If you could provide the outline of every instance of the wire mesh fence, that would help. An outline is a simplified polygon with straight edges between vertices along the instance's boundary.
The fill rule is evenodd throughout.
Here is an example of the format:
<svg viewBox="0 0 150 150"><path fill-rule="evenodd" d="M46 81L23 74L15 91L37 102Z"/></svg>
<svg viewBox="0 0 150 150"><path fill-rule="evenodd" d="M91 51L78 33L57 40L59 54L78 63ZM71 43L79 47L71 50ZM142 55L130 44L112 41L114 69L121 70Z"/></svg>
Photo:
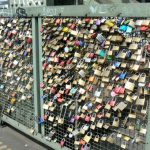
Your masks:
<svg viewBox="0 0 150 150"><path fill-rule="evenodd" d="M32 56L33 58L32 51L32 19L30 18L0 18L0 66L1 64L0 71L0 75L1 73L0 80L1 80L0 85L1 86L0 91L0 100L2 107L3 114L7 115L8 116L18 122L30 128L34 127L34 120L31 118L34 118L33 87L33 63Z"/></svg>
<svg viewBox="0 0 150 150"><path fill-rule="evenodd" d="M53 140L59 143L61 147L65 146L71 149L76 149L87 150L92 149L96 150L100 149L104 150L109 149L121 150L119 149L133 149L140 150L145 149L147 128L147 121L149 102L149 58L148 53L149 37L149 28L148 26L150 21L143 18L86 18L66 18L60 17L56 18L46 17L42 19L42 25L41 29L43 45L43 83L40 83L44 93L43 96L44 121L45 134L48 140Z"/></svg>

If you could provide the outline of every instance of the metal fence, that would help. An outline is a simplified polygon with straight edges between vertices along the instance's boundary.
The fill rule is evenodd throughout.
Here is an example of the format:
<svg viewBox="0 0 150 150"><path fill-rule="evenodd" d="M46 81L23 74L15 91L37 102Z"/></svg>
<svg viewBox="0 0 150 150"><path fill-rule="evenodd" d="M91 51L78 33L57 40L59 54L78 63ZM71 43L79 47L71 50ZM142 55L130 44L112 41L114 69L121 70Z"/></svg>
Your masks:
<svg viewBox="0 0 150 150"><path fill-rule="evenodd" d="M149 24L150 22L148 18L107 17L60 17L8 18L1 18L0 21L0 80L0 103L2 115L1 119L18 129L54 149L64 149L97 150L99 149L104 150L113 149L117 150L124 149L147 150L149 146L149 98L149 57L148 53L149 49ZM96 16L97 12L96 10L94 15ZM84 11L87 9L83 6ZM29 9L28 13L32 12Z"/></svg>

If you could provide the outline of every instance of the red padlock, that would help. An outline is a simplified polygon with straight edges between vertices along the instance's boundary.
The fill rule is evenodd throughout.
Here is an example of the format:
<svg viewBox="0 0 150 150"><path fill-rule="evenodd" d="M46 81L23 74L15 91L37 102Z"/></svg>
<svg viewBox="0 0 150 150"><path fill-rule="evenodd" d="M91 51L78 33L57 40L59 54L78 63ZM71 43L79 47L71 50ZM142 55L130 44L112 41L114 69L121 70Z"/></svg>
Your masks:
<svg viewBox="0 0 150 150"><path fill-rule="evenodd" d="M147 50L150 54L150 43L147 47Z"/></svg>
<svg viewBox="0 0 150 150"><path fill-rule="evenodd" d="M114 92L117 94L119 94L120 87L115 87Z"/></svg>
<svg viewBox="0 0 150 150"><path fill-rule="evenodd" d="M113 107L116 105L116 99L112 99L109 103L110 106Z"/></svg>
<svg viewBox="0 0 150 150"><path fill-rule="evenodd" d="M94 58L95 54L94 53L90 53L88 57L90 58Z"/></svg>
<svg viewBox="0 0 150 150"><path fill-rule="evenodd" d="M72 63L72 59L71 57L68 61L67 59L67 64L71 64Z"/></svg>
<svg viewBox="0 0 150 150"><path fill-rule="evenodd" d="M32 43L32 38L30 37L27 38L27 43L30 44Z"/></svg>
<svg viewBox="0 0 150 150"><path fill-rule="evenodd" d="M50 91L51 93L56 94L57 89L55 88L57 87L52 87Z"/></svg>
<svg viewBox="0 0 150 150"><path fill-rule="evenodd" d="M89 23L91 19L92 18L86 18L85 21L87 23Z"/></svg>
<svg viewBox="0 0 150 150"><path fill-rule="evenodd" d="M48 63L44 63L43 65L44 69L46 69L48 65Z"/></svg>
<svg viewBox="0 0 150 150"><path fill-rule="evenodd" d="M80 41L76 40L75 45L78 46L80 45Z"/></svg>
<svg viewBox="0 0 150 150"><path fill-rule="evenodd" d="M65 61L61 61L60 64L60 66L63 66L61 67L65 66Z"/></svg>
<svg viewBox="0 0 150 150"><path fill-rule="evenodd" d="M65 92L66 95L68 95L70 91L70 89L66 89Z"/></svg>
<svg viewBox="0 0 150 150"><path fill-rule="evenodd" d="M103 107L103 106L104 105L100 104L95 107L99 110Z"/></svg>
<svg viewBox="0 0 150 150"><path fill-rule="evenodd" d="M60 103L63 103L64 101L64 99L63 98L59 98L56 100Z"/></svg>
<svg viewBox="0 0 150 150"><path fill-rule="evenodd" d="M148 30L148 26L144 26L144 25L140 27L140 31L143 31L144 32Z"/></svg>
<svg viewBox="0 0 150 150"><path fill-rule="evenodd" d="M124 94L125 92L125 88L124 87L120 87L119 94Z"/></svg>
<svg viewBox="0 0 150 150"><path fill-rule="evenodd" d="M92 39L95 39L97 37L97 33L93 33L91 36Z"/></svg>

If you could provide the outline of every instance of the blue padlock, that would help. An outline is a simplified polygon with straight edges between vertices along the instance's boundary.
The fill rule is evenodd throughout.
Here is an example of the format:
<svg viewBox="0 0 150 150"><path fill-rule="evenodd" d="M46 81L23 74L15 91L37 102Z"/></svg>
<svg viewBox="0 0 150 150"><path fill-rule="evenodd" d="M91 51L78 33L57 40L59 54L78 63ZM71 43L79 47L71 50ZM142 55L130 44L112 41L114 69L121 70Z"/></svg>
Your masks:
<svg viewBox="0 0 150 150"><path fill-rule="evenodd" d="M48 62L50 62L54 60L52 59L54 58L50 57L48 58Z"/></svg>
<svg viewBox="0 0 150 150"><path fill-rule="evenodd" d="M94 106L93 105L92 103L88 103L87 107L88 105L88 109L90 109Z"/></svg>
<svg viewBox="0 0 150 150"><path fill-rule="evenodd" d="M126 73L127 75L126 71L124 74L123 72L119 75L119 79L120 79L124 80L126 77Z"/></svg>
<svg viewBox="0 0 150 150"><path fill-rule="evenodd" d="M121 62L118 62L118 61L114 63L115 68L116 67L120 67Z"/></svg>
<svg viewBox="0 0 150 150"><path fill-rule="evenodd" d="M45 100L46 97L47 99L48 95L49 94L46 94L42 96L41 99L44 100Z"/></svg>
<svg viewBox="0 0 150 150"><path fill-rule="evenodd" d="M132 33L132 29L133 31L132 27L128 26L127 27L126 32L128 33Z"/></svg>
<svg viewBox="0 0 150 150"><path fill-rule="evenodd" d="M127 28L127 26L125 25L121 25L123 26L120 26L119 30L122 31L126 32Z"/></svg>
<svg viewBox="0 0 150 150"><path fill-rule="evenodd" d="M84 43L85 45L84 41L81 41L80 39L79 44L81 47L84 47Z"/></svg>
<svg viewBox="0 0 150 150"><path fill-rule="evenodd" d="M119 18L117 21L117 26L120 26L123 20L123 18Z"/></svg>
<svg viewBox="0 0 150 150"><path fill-rule="evenodd" d="M77 90L77 89L73 87L70 91L71 94L75 94Z"/></svg>
<svg viewBox="0 0 150 150"><path fill-rule="evenodd" d="M41 117L39 120L39 124L44 124L45 120L44 122L44 118Z"/></svg>
<svg viewBox="0 0 150 150"><path fill-rule="evenodd" d="M104 58L106 55L106 51L104 50L100 50L99 55L100 57Z"/></svg>
<svg viewBox="0 0 150 150"><path fill-rule="evenodd" d="M3 89L4 87L4 85L0 85L0 89Z"/></svg>
<svg viewBox="0 0 150 150"><path fill-rule="evenodd" d="M126 55L127 58L130 58L132 54L131 50L130 52L129 50Z"/></svg>
<svg viewBox="0 0 150 150"><path fill-rule="evenodd" d="M27 56L28 54L28 52L26 51L24 51L24 56Z"/></svg>

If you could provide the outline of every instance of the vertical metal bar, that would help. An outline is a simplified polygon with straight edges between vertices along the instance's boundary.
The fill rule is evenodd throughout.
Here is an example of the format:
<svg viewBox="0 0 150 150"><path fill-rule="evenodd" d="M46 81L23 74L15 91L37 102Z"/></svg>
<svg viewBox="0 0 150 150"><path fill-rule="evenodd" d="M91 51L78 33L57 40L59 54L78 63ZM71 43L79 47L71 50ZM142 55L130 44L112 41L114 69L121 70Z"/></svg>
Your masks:
<svg viewBox="0 0 150 150"><path fill-rule="evenodd" d="M39 65L39 76L40 74L39 81L41 83L43 83L43 77L42 62L42 38L40 30L42 25L42 18L39 17L38 20L38 33L37 31L39 38L39 63L38 61ZM44 110L42 109L43 103L42 99L41 101L40 99L40 104L41 108L40 112L41 116L44 116ZM41 126L41 132L43 136L45 132L44 126ZM41 88L39 92L40 93L40 97L42 97L43 93L43 91Z"/></svg>
<svg viewBox="0 0 150 150"><path fill-rule="evenodd" d="M146 143L145 150L149 150L150 148L150 104L148 100L149 105L148 109L149 107L148 112L148 119L147 117L148 121L147 132L146 139Z"/></svg>
<svg viewBox="0 0 150 150"><path fill-rule="evenodd" d="M38 18L32 18L32 28L33 44L33 70L34 86L33 90L34 96L34 114L35 118L39 117L40 113L40 103L39 105L40 100L39 87L39 68L38 64L39 60L38 58L39 54L38 37ZM39 129L39 125L37 119L35 119L35 131L37 132L41 131Z"/></svg>
<svg viewBox="0 0 150 150"><path fill-rule="evenodd" d="M78 0L76 0L75 3L75 5L78 5Z"/></svg>

